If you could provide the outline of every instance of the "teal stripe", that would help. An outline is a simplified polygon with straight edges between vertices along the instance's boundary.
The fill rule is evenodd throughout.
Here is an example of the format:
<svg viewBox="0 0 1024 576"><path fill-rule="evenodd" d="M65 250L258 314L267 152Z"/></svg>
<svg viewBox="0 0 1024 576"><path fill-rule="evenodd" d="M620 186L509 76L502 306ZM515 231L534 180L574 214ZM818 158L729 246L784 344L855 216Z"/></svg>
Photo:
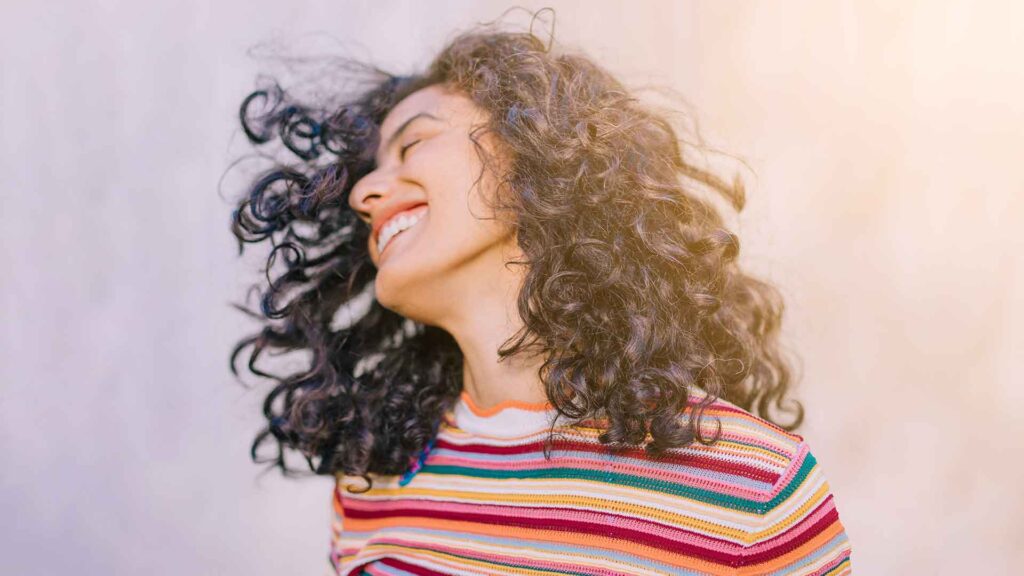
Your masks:
<svg viewBox="0 0 1024 576"><path fill-rule="evenodd" d="M801 486L810 472L816 465L816 460L812 454L808 452L801 466L793 480L783 488L778 495L768 502L763 511L770 511L789 498L789 496Z"/></svg>
<svg viewBox="0 0 1024 576"><path fill-rule="evenodd" d="M547 478L563 480L580 479L641 488L684 497L702 502L753 513L764 513L773 509L786 500L803 482L816 464L816 459L809 452L793 480L777 495L767 502L763 502L742 498L683 484L617 472L588 470L577 468L557 467L533 470L496 470L447 465L425 464L419 474L456 475L479 478L498 479L538 479Z"/></svg>

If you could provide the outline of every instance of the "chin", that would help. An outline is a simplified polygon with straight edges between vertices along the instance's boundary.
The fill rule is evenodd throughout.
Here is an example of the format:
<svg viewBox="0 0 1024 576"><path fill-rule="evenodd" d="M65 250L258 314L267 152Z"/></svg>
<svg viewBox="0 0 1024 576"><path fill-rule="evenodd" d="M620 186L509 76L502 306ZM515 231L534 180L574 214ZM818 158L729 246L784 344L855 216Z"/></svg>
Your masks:
<svg viewBox="0 0 1024 576"><path fill-rule="evenodd" d="M394 267L386 265L378 270L374 283L375 297L382 306L404 316L409 316L411 310L415 309L416 299L422 297L424 282L422 272L407 269L399 265Z"/></svg>
<svg viewBox="0 0 1024 576"><path fill-rule="evenodd" d="M399 288L400 282L387 273L378 271L374 282L375 298L384 307L394 311L398 312L402 302L402 290Z"/></svg>

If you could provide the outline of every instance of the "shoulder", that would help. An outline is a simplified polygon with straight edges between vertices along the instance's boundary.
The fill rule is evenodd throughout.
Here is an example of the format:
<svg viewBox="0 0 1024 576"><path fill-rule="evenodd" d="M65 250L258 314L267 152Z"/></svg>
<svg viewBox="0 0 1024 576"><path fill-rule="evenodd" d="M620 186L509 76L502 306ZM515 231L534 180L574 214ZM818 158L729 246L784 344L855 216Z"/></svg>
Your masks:
<svg viewBox="0 0 1024 576"><path fill-rule="evenodd" d="M765 513L775 504L775 499L804 467L814 461L805 438L753 414L723 399L716 399L701 410L699 424L703 438L715 440L710 443L695 442L675 452L694 464L703 463L709 475L720 480L721 486L732 485L731 492L743 498L736 501L736 507L752 512ZM679 417L683 423L694 417L693 411L689 409ZM695 403L705 398L699 393L693 397Z"/></svg>
<svg viewBox="0 0 1024 576"><path fill-rule="evenodd" d="M717 462L716 470L737 483L743 478L759 480L756 484L746 483L752 488L746 492L744 509L759 515L769 515L780 509L795 495L812 487L815 498L824 498L821 488L827 485L817 460L811 450L808 440L801 435L785 429L725 400L717 399L705 407L702 414L701 427L706 437L717 434L717 440L708 445L695 442L683 450Z"/></svg>
<svg viewBox="0 0 1024 576"><path fill-rule="evenodd" d="M719 398L707 405L702 412L701 429L705 437L717 434L718 441L710 447L712 451L716 449L738 451L751 457L758 456L757 461L774 470L781 471L789 466L807 450L807 442L802 435L788 431L781 427L723 399ZM680 417L687 419L694 415L689 411Z"/></svg>
<svg viewBox="0 0 1024 576"><path fill-rule="evenodd" d="M700 410L698 422L704 441L694 441L686 445L669 449L659 456L649 455L643 447L633 446L617 449L598 446L598 436L608 425L606 417L591 420L585 425L586 439L594 445L596 454L606 454L605 469L644 476L655 485L690 500L694 499L730 515L737 513L751 517L752 524L779 507L787 497L809 477L818 465L804 437L757 416L723 399L715 399ZM679 424L686 426L695 416L694 410L688 409L679 416ZM691 403L696 404L706 397L700 392L696 392Z"/></svg>

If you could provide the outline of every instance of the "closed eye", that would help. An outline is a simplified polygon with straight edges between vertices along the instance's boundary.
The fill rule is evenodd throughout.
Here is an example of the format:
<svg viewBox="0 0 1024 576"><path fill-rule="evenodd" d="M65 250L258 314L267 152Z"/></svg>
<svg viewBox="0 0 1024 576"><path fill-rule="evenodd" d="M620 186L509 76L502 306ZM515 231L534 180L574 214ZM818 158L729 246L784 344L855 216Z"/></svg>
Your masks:
<svg viewBox="0 0 1024 576"><path fill-rule="evenodd" d="M401 147L399 155L400 159L404 160L407 150L422 140L418 139L410 143L402 147Z"/></svg>

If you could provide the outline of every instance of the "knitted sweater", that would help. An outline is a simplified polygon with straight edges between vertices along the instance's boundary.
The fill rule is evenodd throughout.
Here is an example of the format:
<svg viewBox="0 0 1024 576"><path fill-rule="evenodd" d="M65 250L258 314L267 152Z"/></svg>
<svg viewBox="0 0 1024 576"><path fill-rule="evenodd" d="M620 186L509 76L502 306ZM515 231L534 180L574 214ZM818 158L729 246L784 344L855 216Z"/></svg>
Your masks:
<svg viewBox="0 0 1024 576"><path fill-rule="evenodd" d="M544 458L544 441L556 412L551 405L506 401L488 410L480 409L464 391L452 410L444 416L436 436L410 473L400 476L373 475L373 488L362 494L367 482L358 477L338 475L334 491L329 574L349 576L462 574L467 575L767 574L836 575L851 573L850 545L825 477L802 437L786 431L720 399L705 411L709 432L721 423L721 439L709 446L698 443L671 450L658 460L635 448L613 453L596 439L603 430L595 420L572 428L559 419L549 461Z"/></svg>

